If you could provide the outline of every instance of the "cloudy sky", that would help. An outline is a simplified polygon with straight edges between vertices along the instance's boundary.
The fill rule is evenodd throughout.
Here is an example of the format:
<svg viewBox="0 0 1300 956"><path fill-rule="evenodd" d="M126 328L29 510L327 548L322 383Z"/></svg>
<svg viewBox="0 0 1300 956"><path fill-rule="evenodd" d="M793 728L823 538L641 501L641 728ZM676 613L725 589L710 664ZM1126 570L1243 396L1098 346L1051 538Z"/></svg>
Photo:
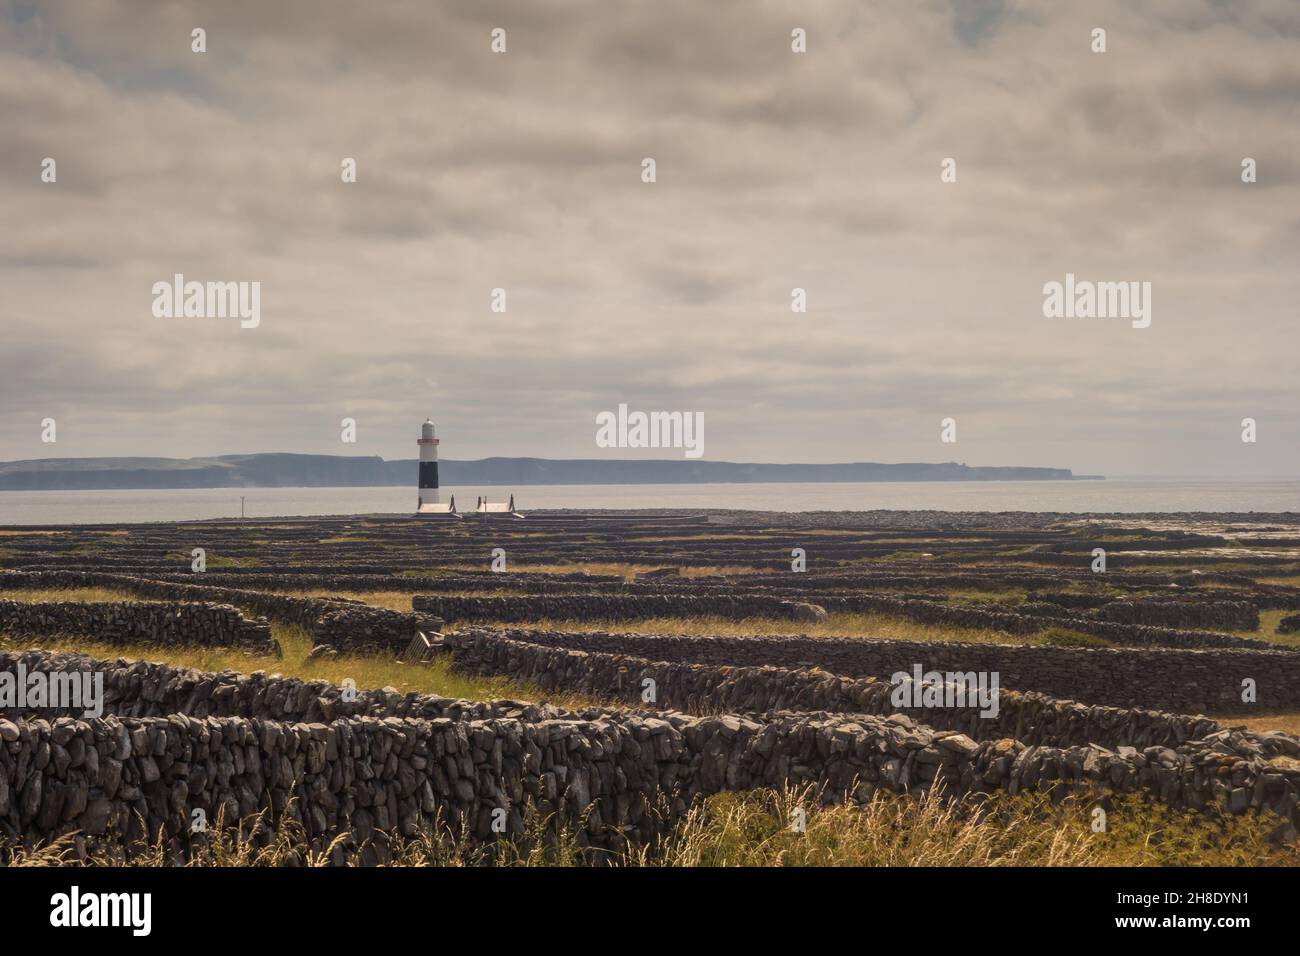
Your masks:
<svg viewBox="0 0 1300 956"><path fill-rule="evenodd" d="M1293 0L1018 0L535 2L0 0L0 459L286 451L414 457L418 423L433 414L446 456L632 457L595 447L596 413L617 408L704 412L706 459L749 461L937 461L1054 466L1103 474L1300 475L1300 5ZM1078 278L1152 282L1152 324L1043 318L1043 283ZM261 321L154 317L152 285L178 273L194 280L261 282ZM341 418L358 420L357 444L340 442ZM1242 418L1258 420L1258 443L1240 442ZM942 418L957 420L957 444L940 443ZM1242 158L1257 160L1258 183L1241 183ZM794 287L807 289L807 313L790 311ZM957 160L957 183L939 181L944 158ZM57 444L40 442L45 417L57 420ZM343 158L357 159L357 183L341 182ZM807 53L791 52L792 29L807 30ZM1093 28L1106 28L1107 53L1091 52ZM495 287L507 290L507 313L489 309ZM506 54L491 52L492 29L506 30ZM657 182L641 182L643 158L656 159ZM191 52L194 28L206 29L207 53ZM57 182L41 182L44 158L56 159Z"/></svg>

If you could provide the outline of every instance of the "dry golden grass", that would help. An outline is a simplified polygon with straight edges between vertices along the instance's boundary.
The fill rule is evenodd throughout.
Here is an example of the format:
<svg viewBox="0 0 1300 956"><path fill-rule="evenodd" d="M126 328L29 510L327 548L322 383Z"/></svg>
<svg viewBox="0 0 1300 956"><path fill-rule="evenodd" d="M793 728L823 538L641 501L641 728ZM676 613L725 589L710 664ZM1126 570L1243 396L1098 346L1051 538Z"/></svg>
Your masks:
<svg viewBox="0 0 1300 956"><path fill-rule="evenodd" d="M413 611L412 600L416 594L428 594L433 597L487 597L524 595L527 591L508 589L485 591L464 590L440 592L415 592L399 591L353 592L324 589L311 589L299 591L281 590L270 592L298 597L345 598L360 601L369 605L404 612Z"/></svg>
<svg viewBox="0 0 1300 956"><path fill-rule="evenodd" d="M806 791L784 790L721 794L699 803L655 842L614 851L583 849L570 828L548 827L546 820L530 813L519 837L478 847L444 828L427 830L395 845L393 866L570 866L597 863L626 867L843 866L1300 866L1300 846L1278 842L1273 836L1283 818L1265 814L1229 818L1173 810L1132 795L1110 801L1106 833L1091 832L1093 802L1074 797L1056 805L1046 794L996 795L980 802L951 803L932 793L916 799L881 793L862 805L819 806ZM137 866L322 866L330 860L330 849L306 850L297 825L286 821L255 842L221 828L198 839L187 859L176 859L161 844L143 848L128 857L119 845L100 842L81 858L71 836L32 849L0 842L0 863L16 866L132 865ZM356 863L359 856L342 835L334 841L345 862Z"/></svg>
<svg viewBox="0 0 1300 956"><path fill-rule="evenodd" d="M1261 577L1257 579L1258 583L1265 584L1293 587L1300 587L1300 575L1287 575L1289 576L1271 577Z"/></svg>
<svg viewBox="0 0 1300 956"><path fill-rule="evenodd" d="M545 629L581 631L605 631L644 634L675 634L687 636L807 636L882 638L905 640L1023 644L1040 642L1039 635L1013 635L995 630L919 624L906 619L878 614L834 612L823 622L797 622L775 618L750 618L739 620L716 616L647 618L631 621L552 619L540 619L529 626Z"/></svg>
<svg viewBox="0 0 1300 956"><path fill-rule="evenodd" d="M1258 715L1246 716L1239 714L1209 715L1227 727L1244 727L1250 730L1259 732L1278 731L1300 736L1300 711L1270 711Z"/></svg>
<svg viewBox="0 0 1300 956"><path fill-rule="evenodd" d="M768 534L762 530L748 533L711 534L707 533L655 536L639 536L635 539L637 543L690 542L693 543L710 543L718 541L753 541L762 542L768 540Z"/></svg>
<svg viewBox="0 0 1300 956"><path fill-rule="evenodd" d="M712 577L718 577L737 576L751 574L763 573L763 569L757 569L749 566L733 565L718 565L716 566L688 567L680 569L681 576L690 579L700 579Z"/></svg>
<svg viewBox="0 0 1300 956"><path fill-rule="evenodd" d="M340 597L359 600L369 605L404 612L412 611L413 593L394 591L361 593L357 592L333 592L326 590L316 590L305 592L299 592L299 596Z"/></svg>
<svg viewBox="0 0 1300 956"><path fill-rule="evenodd" d="M569 574L579 572L592 574L621 576L627 581L632 581L637 574L661 568L666 565L604 562L584 562L575 564L559 563L518 563L511 566L510 570L525 573ZM753 574L757 570L748 566L705 566L701 567L687 567L679 569L681 577L691 579L719 576Z"/></svg>
<svg viewBox="0 0 1300 956"><path fill-rule="evenodd" d="M945 596L950 600L971 603L980 603L1019 604L1024 602L1026 595L1025 589L1010 589L983 591L972 589L953 589L945 592Z"/></svg>
<svg viewBox="0 0 1300 956"><path fill-rule="evenodd" d="M391 653L345 654L335 658L306 659L312 644L307 630L293 625L273 624L273 632L283 651L283 659L235 648L161 647L150 645L113 645L82 636L36 639L0 634L0 649L17 650L32 648L83 653L98 659L139 659L216 672L227 670L245 673L260 670L306 680L322 680L337 684L350 677L361 690L392 687L402 693L413 692L476 700L510 699L552 703L565 707L593 706L593 699L575 694L546 696L537 688L505 678L489 678L466 675L453 671L448 657L442 657L429 664L409 665L396 661Z"/></svg>
<svg viewBox="0 0 1300 956"><path fill-rule="evenodd" d="M582 572L593 574L619 576L629 581L633 579L636 573L652 569L659 566L601 562L569 563L540 563L530 564L509 562L507 571L501 573L506 576L513 572L526 573L571 574ZM427 576L436 576L450 572L481 572L489 569L490 563L485 559L482 563L469 564L461 563L441 566L423 571L408 571L403 574Z"/></svg>
<svg viewBox="0 0 1300 956"><path fill-rule="evenodd" d="M719 795L696 809L658 853L662 866L1051 866L1272 865L1300 863L1298 847L1271 846L1268 835L1284 821L1275 816L1216 818L1178 811L1131 796L1112 801L1106 834L1091 832L1093 802L1076 798L1054 805L1046 794L998 795L984 802L959 804L944 801L933 793L915 800L882 793L862 808L845 805L819 809L804 794L789 790ZM804 833L791 828L797 807L807 815Z"/></svg>
<svg viewBox="0 0 1300 956"><path fill-rule="evenodd" d="M85 587L79 588L45 589L16 589L0 591L0 599L27 603L72 602L100 603L107 602L140 602L158 599L139 598L126 591L112 589L105 587Z"/></svg>
<svg viewBox="0 0 1300 956"><path fill-rule="evenodd" d="M507 576L511 573L572 574L583 572L590 574L618 576L629 582L633 581L637 574L665 567L661 564L647 564L608 562L548 563L530 563L520 562L510 564L503 574ZM740 565L689 567L679 569L682 578L691 579L745 575L759 573L759 569ZM404 573L433 576L450 571L481 572L488 566L486 561L480 564L459 564L444 566L426 571L404 572Z"/></svg>

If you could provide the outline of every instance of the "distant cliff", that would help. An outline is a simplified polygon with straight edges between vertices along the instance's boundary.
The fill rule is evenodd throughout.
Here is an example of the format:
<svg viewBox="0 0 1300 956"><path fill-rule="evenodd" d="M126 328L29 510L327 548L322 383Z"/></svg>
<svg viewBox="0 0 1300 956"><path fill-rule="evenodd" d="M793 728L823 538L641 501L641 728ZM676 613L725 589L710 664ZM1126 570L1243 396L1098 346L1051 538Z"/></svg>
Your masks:
<svg viewBox="0 0 1300 956"><path fill-rule="evenodd" d="M1021 467L971 467L955 463L910 463L772 464L679 460L640 460L499 458L440 462L440 484L449 487L596 484L930 481L1076 480L1069 469ZM131 458L46 459L0 463L0 490L178 489L228 487L288 487L415 486L417 474L417 460L386 461L382 458L274 453L189 459Z"/></svg>

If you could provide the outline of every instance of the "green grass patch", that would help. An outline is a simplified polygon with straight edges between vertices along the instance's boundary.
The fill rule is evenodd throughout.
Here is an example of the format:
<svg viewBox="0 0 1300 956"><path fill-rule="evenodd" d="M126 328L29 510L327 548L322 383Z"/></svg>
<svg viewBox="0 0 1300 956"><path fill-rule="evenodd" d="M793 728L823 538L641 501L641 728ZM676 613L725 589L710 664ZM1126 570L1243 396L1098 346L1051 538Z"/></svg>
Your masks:
<svg viewBox="0 0 1300 956"><path fill-rule="evenodd" d="M1267 609L1259 611L1260 625L1259 630L1251 631L1233 631L1234 636L1267 641L1285 647L1300 649L1300 632L1285 634L1279 634L1277 628L1282 618L1297 613L1293 610L1281 609Z"/></svg>

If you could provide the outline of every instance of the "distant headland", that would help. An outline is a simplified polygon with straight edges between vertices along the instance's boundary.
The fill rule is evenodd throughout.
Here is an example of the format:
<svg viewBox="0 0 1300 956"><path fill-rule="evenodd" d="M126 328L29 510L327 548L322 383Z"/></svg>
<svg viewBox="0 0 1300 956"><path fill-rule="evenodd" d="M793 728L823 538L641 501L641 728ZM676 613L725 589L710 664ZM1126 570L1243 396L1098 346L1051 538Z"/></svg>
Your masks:
<svg viewBox="0 0 1300 956"><path fill-rule="evenodd" d="M693 460L658 460L558 459L493 457L485 459L441 462L443 486L745 483L844 483L898 481L1022 481L1102 479L1096 475L1074 475L1070 469L1034 467L973 467L957 463L894 463L772 464ZM387 460L377 456L344 456L276 453L182 459L129 457L61 458L0 462L0 490L176 489L238 487L328 487L412 485L419 466L415 459Z"/></svg>

